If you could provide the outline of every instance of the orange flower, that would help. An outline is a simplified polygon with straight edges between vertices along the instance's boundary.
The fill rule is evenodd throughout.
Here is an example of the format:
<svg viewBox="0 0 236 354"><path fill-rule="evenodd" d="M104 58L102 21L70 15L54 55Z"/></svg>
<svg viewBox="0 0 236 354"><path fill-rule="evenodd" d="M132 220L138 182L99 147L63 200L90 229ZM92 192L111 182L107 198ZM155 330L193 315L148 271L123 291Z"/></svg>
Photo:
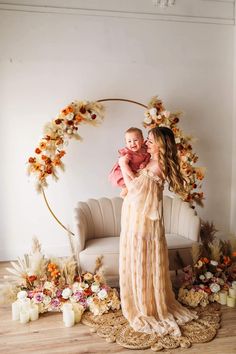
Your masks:
<svg viewBox="0 0 236 354"><path fill-rule="evenodd" d="M46 149L47 146L46 142L42 141L43 142L40 142L39 146L41 150L42 150Z"/></svg>
<svg viewBox="0 0 236 354"><path fill-rule="evenodd" d="M73 107L69 106L64 109L62 111L63 114L66 115L72 112L73 112Z"/></svg>
<svg viewBox="0 0 236 354"><path fill-rule="evenodd" d="M224 264L228 265L232 262L231 261L230 257L226 256L224 256L223 259Z"/></svg>
<svg viewBox="0 0 236 354"><path fill-rule="evenodd" d="M43 156L42 154L41 159L45 161L46 160L48 159L48 156L44 155Z"/></svg>
<svg viewBox="0 0 236 354"><path fill-rule="evenodd" d="M200 259L203 263L207 263L205 264L209 263L209 259L205 257L203 257Z"/></svg>
<svg viewBox="0 0 236 354"><path fill-rule="evenodd" d="M75 118L77 122L81 122L83 119L83 117L79 115L76 115Z"/></svg>
<svg viewBox="0 0 236 354"><path fill-rule="evenodd" d="M232 257L236 257L236 252L235 250L232 254Z"/></svg>

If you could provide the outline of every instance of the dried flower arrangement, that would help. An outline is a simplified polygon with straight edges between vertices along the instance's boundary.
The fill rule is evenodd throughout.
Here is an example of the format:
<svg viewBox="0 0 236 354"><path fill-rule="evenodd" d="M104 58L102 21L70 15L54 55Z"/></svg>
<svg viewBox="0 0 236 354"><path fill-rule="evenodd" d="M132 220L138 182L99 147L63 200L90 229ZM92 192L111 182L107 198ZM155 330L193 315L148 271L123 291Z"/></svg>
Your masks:
<svg viewBox="0 0 236 354"><path fill-rule="evenodd" d="M210 302L219 301L219 295L221 291L228 291L229 289L236 280L236 240L220 240L215 237L216 230L213 224L214 223L204 222L202 224L200 235L202 244L197 243L193 245L192 252L193 266L189 265L183 269L184 273L183 283L179 291L178 297L180 302L193 307L200 305L205 306Z"/></svg>
<svg viewBox="0 0 236 354"><path fill-rule="evenodd" d="M81 311L89 310L95 315L99 315L106 313L110 310L116 310L120 309L120 302L117 290L109 287L106 283L103 274L101 260L97 260L97 262L94 273L87 272L79 274L77 264L73 258L47 258L42 254L40 245L37 239L33 239L33 245L31 254L25 255L23 259L18 258L18 262L11 262L11 267L6 270L11 274L4 277L8 282L1 287L0 296L0 302L14 302L17 298L23 301L30 299L30 301L33 306L37 305L39 313L50 311L62 311L64 304L69 303L75 306L79 306Z"/></svg>

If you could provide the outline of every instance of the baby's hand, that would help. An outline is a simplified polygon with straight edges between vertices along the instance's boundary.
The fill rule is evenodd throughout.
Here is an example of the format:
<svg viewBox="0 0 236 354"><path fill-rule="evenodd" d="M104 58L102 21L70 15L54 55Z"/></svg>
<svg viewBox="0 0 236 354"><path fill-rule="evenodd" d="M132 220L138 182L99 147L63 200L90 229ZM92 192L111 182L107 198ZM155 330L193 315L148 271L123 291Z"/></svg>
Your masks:
<svg viewBox="0 0 236 354"><path fill-rule="evenodd" d="M141 169L142 169L146 167L146 163L141 163L139 167Z"/></svg>

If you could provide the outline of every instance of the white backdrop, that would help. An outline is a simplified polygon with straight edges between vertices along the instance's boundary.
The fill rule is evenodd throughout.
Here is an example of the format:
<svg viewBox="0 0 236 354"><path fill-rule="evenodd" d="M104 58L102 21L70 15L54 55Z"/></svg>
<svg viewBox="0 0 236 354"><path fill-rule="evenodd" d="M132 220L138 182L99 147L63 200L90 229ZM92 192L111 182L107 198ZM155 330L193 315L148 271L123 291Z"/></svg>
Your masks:
<svg viewBox="0 0 236 354"><path fill-rule="evenodd" d="M207 172L203 190L206 196L204 208L197 211L204 220L213 221L223 236L236 230L233 224L233 201L232 167L235 160L232 153L233 109L234 26L226 24L216 24L162 21L139 18L132 18L60 13L43 13L0 10L0 65L1 79L0 83L1 97L1 189L0 260L13 259L29 250L32 235L38 236L46 252L57 255L68 254L69 250L66 234L50 215L40 195L35 192L33 183L26 175L26 161L33 152L41 135L44 124L54 118L61 108L75 99L95 100L100 98L119 97L136 100L146 104L156 93L162 98L167 109L174 111L181 110L185 113L179 126L198 139L193 146L200 158L198 164L206 167ZM95 197L119 195L119 191L108 184L107 175L116 159L116 150L124 144L124 131L131 126L141 126L144 111L140 107L125 103L107 103L105 121L98 127L85 126L80 129L84 142L70 142L65 159L66 172L60 174L59 183L51 182L46 194L55 213L64 224L73 228L73 214L77 201Z"/></svg>

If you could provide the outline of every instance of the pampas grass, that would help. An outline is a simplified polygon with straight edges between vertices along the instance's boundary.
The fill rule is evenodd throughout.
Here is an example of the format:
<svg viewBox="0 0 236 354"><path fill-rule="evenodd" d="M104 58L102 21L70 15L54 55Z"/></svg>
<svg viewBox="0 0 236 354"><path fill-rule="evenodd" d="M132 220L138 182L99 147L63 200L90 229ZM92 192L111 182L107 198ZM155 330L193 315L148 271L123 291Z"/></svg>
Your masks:
<svg viewBox="0 0 236 354"><path fill-rule="evenodd" d="M202 245L201 245L198 243L194 243L192 246L191 252L192 258L194 264L198 262L197 261L201 258L202 252Z"/></svg>

